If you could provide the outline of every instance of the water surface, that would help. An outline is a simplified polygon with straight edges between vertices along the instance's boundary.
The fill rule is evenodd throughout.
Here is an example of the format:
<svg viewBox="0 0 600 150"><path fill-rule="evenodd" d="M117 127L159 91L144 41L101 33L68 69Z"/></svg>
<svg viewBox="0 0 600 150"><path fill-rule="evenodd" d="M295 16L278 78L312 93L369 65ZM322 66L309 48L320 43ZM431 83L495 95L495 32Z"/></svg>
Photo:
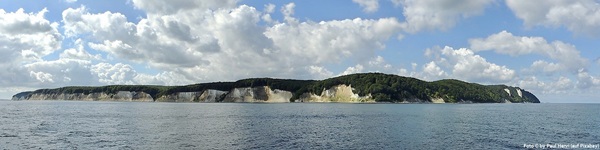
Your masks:
<svg viewBox="0 0 600 150"><path fill-rule="evenodd" d="M149 103L103 102L49 101L0 101L0 149L244 149L506 149L523 148L523 144L547 144L551 143L568 144L600 144L600 105L596 104L366 104L308 103L271 104L207 103Z"/></svg>

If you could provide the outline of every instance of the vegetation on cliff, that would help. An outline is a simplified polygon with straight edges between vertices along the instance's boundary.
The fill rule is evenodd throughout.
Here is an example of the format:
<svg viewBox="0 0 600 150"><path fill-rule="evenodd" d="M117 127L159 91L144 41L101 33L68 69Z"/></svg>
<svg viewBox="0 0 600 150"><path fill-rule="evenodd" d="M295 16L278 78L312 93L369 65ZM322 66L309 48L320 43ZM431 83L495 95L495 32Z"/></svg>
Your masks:
<svg viewBox="0 0 600 150"><path fill-rule="evenodd" d="M361 73L336 77L318 81L316 80L303 80L260 78L245 79L234 82L219 82L195 84L182 86L128 85L115 85L96 87L91 87L75 86L52 89L42 89L31 92L25 92L14 95L22 97L33 94L40 94L83 93L85 94L102 92L107 93L116 93L119 91L127 91L144 92L149 94L155 99L162 96L182 92L196 92L211 89L225 91L229 91L234 88L264 86L268 86L274 89L278 89L293 92L292 100L298 99L300 95L311 92L318 95L324 90L341 84L351 85L359 96L364 96L370 94L376 101L383 102L422 101L431 101L432 98L440 98L449 103L467 101L478 103L498 103L507 101L514 102L522 102L539 103L539 101L533 94L515 87L511 87L504 85L483 85L450 79L428 82L413 78L387 74L377 73Z"/></svg>

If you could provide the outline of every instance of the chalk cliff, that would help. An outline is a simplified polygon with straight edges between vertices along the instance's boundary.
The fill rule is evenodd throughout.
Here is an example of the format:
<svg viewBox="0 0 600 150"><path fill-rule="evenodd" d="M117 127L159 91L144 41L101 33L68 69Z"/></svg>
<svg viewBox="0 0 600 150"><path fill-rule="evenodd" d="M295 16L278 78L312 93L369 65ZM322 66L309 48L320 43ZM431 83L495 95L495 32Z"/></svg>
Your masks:
<svg viewBox="0 0 600 150"><path fill-rule="evenodd" d="M291 96L292 98L292 93L289 91L280 90L276 89L272 90L269 86L261 86L260 87L256 87L236 88L232 89L223 99L221 102L290 102Z"/></svg>
<svg viewBox="0 0 600 150"><path fill-rule="evenodd" d="M376 102L370 95L364 96L360 96L354 93L352 87L348 85L339 85L325 90L319 95L312 93L305 93L300 96L300 99L294 100L291 99L293 95L292 92L278 89L272 89L268 86L235 88L227 92L223 91L210 89L196 92L180 92L168 95L164 95L154 100L151 95L142 92L119 91L115 94L99 93L91 93L87 94L81 93L66 93L46 94L36 93L15 95L12 100L69 100L92 101L126 101L149 102L157 101L158 102L269 102L284 103L292 101L299 102Z"/></svg>
<svg viewBox="0 0 600 150"><path fill-rule="evenodd" d="M148 102L153 102L154 100L151 95L143 92L119 91L116 93L112 94L102 93L104 92L86 94L82 93L57 93L51 94L33 93L27 97L21 96L22 97L17 96L13 96L13 100L69 100L92 101L125 101Z"/></svg>
<svg viewBox="0 0 600 150"><path fill-rule="evenodd" d="M315 93L306 93L302 94L298 100L295 101L300 102L374 102L376 101L372 98L371 94L369 94L365 96L358 96L360 95L354 93L353 91L354 89L350 86L352 85L338 85L328 89L324 89L320 95L316 95Z"/></svg>
<svg viewBox="0 0 600 150"><path fill-rule="evenodd" d="M161 102L216 102L227 92L223 91L215 90L210 89L208 90L196 92L179 92L168 95L164 95L156 99L156 101Z"/></svg>
<svg viewBox="0 0 600 150"><path fill-rule="evenodd" d="M452 79L448 79L430 82L408 77L377 73L365 73L348 75L318 81L314 80L304 80L257 78L245 79L234 82L221 82L205 83L181 86L124 85L115 85L96 87L65 87L53 89L43 89L15 94L12 100L71 100L94 101L128 101L151 102L275 102L340 102L359 103L382 102L405 103L539 103L537 97L531 93L518 87L514 87L503 85L483 85Z"/></svg>

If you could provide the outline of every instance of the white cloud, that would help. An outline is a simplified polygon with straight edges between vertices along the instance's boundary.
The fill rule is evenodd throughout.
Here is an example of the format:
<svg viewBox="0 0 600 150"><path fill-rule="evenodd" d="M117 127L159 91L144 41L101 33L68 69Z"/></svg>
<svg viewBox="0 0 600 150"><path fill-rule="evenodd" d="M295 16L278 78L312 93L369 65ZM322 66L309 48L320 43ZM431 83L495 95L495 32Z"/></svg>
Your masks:
<svg viewBox="0 0 600 150"><path fill-rule="evenodd" d="M6 12L2 9L0 9L0 40L0 56L4 56L0 61L0 70L4 70L0 74L0 86L7 87L25 87L38 86L38 83L42 81L48 83L60 81L54 78L56 76L46 72L35 70L31 70L23 65L42 61L42 58L56 51L61 48L62 37L58 30L58 23L48 21L44 16L48 9L43 9L36 13L26 13L22 8L14 12Z"/></svg>
<svg viewBox="0 0 600 150"><path fill-rule="evenodd" d="M393 3L391 4L394 4L395 7L401 6L404 2L406 0L389 0Z"/></svg>
<svg viewBox="0 0 600 150"><path fill-rule="evenodd" d="M376 67L381 68L379 69L384 69L384 70L392 68L392 65L386 63L385 59L381 56L377 56L372 60L371 60L368 62L369 66ZM377 71L379 71L378 69Z"/></svg>
<svg viewBox="0 0 600 150"><path fill-rule="evenodd" d="M330 62L339 62L342 58L355 57L359 59L370 58L367 56L373 56L373 50L384 49L384 41L387 41L393 34L398 32L400 28L400 23L394 18L385 18L377 20L365 20L357 18L352 20L337 20L317 23L311 22L305 22L296 26L284 24L278 24L268 29L265 33L266 36L273 40L276 48L290 53L294 56L303 58L313 60L317 63Z"/></svg>
<svg viewBox="0 0 600 150"><path fill-rule="evenodd" d="M281 8L281 12L284 16L284 20L289 24L294 25L298 24L298 20L295 18L293 16L295 12L295 3L290 3Z"/></svg>
<svg viewBox="0 0 600 150"><path fill-rule="evenodd" d="M473 39L469 40L471 47L474 51L478 51L493 50L497 53L503 54L507 54L512 56L516 56L534 53L537 54L548 57L558 62L559 63L550 63L543 61L537 61L531 66L534 68L540 69L546 72L553 73L559 71L567 71L575 73L580 69L585 68L588 64L588 59L581 57L580 53L573 45L559 41L547 42L543 37L530 37L514 36L513 34L506 31L502 31L485 38Z"/></svg>
<svg viewBox="0 0 600 150"><path fill-rule="evenodd" d="M515 57L523 55L534 54L540 55L546 57L552 61L544 60L537 60L533 62L529 68L523 69L526 74L530 74L530 76L520 79L515 84L524 88L528 88L541 93L573 93L573 88L576 87L583 89L591 89L600 85L600 80L585 71L589 64L589 60L581 56L580 51L573 45L559 41L549 42L542 37L536 37L516 36L506 31L502 31L485 38L472 39L468 41L474 51L481 51L492 50L497 53L502 54L506 54ZM545 75L543 79L538 79L539 75ZM568 76L564 76L564 73L571 74ZM570 78L572 74L576 78ZM554 75L561 75L558 78ZM577 92L585 92L583 90Z"/></svg>
<svg viewBox="0 0 600 150"><path fill-rule="evenodd" d="M4 73L0 73L0 84L4 86L29 87L51 87L71 85L97 85L89 70L91 63L88 59L99 59L101 55L92 55L85 51L80 40L75 41L76 48L68 49L62 52L58 60L47 61L42 58L60 49L62 42L62 36L58 31L58 23L48 21L43 16L48 10L44 9L37 13L25 13L23 9L20 9L15 12L9 13L0 10L0 18L5 21L0 23L0 43L5 46L0 46L0 52L5 58L0 66L0 69L8 71Z"/></svg>
<svg viewBox="0 0 600 150"><path fill-rule="evenodd" d="M272 13L275 11L275 7L277 7L273 4L269 3L264 6L265 7L263 11L264 13L261 18L264 21L268 23L277 23L272 19L271 14Z"/></svg>
<svg viewBox="0 0 600 150"><path fill-rule="evenodd" d="M127 38L131 38L135 33L135 24L128 22L126 18L123 14L117 13L106 12L101 14L92 14L88 13L86 8L82 6L82 7L76 9L70 8L67 9L62 12L62 17L64 24L65 34L70 37L71 37L85 33L92 33L92 38L103 39L117 37Z"/></svg>
<svg viewBox="0 0 600 150"><path fill-rule="evenodd" d="M206 7L184 8L170 11L171 6L153 6L159 2L133 1L138 8L147 11L148 15L137 23L126 22L127 18L123 14L109 12L94 14L88 13L85 7L65 10L63 14L65 32L72 36L92 33L92 37L83 39L90 48L108 53L108 57L114 57L138 63L146 63L154 69L164 71L164 74L177 74L188 83L227 80L236 80L241 78L256 77L317 78L331 75L331 71L321 68L323 64L340 62L346 59L353 59L362 62L374 57L374 52L385 47L385 42L400 31L402 25L395 18L369 19L352 19L315 22L301 22L293 16L295 4L291 3L281 8L285 23L273 20L269 21L265 20L265 14L274 11L275 5L267 5L263 13L252 7L244 5L234 7L206 2ZM153 81L160 79L175 80L151 75L137 75ZM263 25L260 21L268 21L269 25ZM181 83L173 81L165 81L162 83ZM237 73L230 73L233 69Z"/></svg>
<svg viewBox="0 0 600 150"><path fill-rule="evenodd" d="M364 72L364 68L363 65L359 64L356 64L358 65L352 67L348 67L345 71L340 74L341 75L346 75L351 74Z"/></svg>
<svg viewBox="0 0 600 150"><path fill-rule="evenodd" d="M333 77L333 72L330 71L323 67L319 66L309 66L308 68L308 72L316 79L324 79L328 78Z"/></svg>
<svg viewBox="0 0 600 150"><path fill-rule="evenodd" d="M35 78L37 80L43 83L46 82L54 83L53 75L48 73L42 72L38 72L30 71L30 76Z"/></svg>
<svg viewBox="0 0 600 150"><path fill-rule="evenodd" d="M70 3L74 3L78 1L76 0L65 0L65 2Z"/></svg>
<svg viewBox="0 0 600 150"><path fill-rule="evenodd" d="M543 72L549 74L547 75L551 75L554 73L560 72L563 67L562 65L555 63L548 62L541 60L537 60L532 63L531 68L533 71L537 71L540 70Z"/></svg>
<svg viewBox="0 0 600 150"><path fill-rule="evenodd" d="M2 9L0 9L0 17L3 21L0 24L0 30L5 34L19 35L20 34L30 34L52 32L56 29L54 27L49 21L44 18L45 13L49 12L45 8L37 13L24 13L24 9L20 8L15 12L6 12Z"/></svg>
<svg viewBox="0 0 600 150"><path fill-rule="evenodd" d="M404 11L403 13L406 19L407 25L407 31L412 32L412 33L424 30L446 30L454 26L459 19L465 18L482 14L486 6L492 3L495 0L405 0L401 1L395 0L391 0L395 4L403 4Z"/></svg>
<svg viewBox="0 0 600 150"><path fill-rule="evenodd" d="M106 84L134 84L133 80L136 75L137 77L137 72L129 65L118 63L114 65L106 63L101 63L93 65L92 65L90 69L92 73L93 74L97 76L99 80L99 82Z"/></svg>
<svg viewBox="0 0 600 150"><path fill-rule="evenodd" d="M77 39L74 44L77 47L64 50L59 56L62 59L72 59L91 60L101 60L102 58L103 57L99 54L93 55L86 51L83 44L81 39Z"/></svg>
<svg viewBox="0 0 600 150"><path fill-rule="evenodd" d="M423 74L425 74L421 77L426 80L438 80L447 77L447 73L439 67L434 61L428 63L423 66Z"/></svg>
<svg viewBox="0 0 600 150"><path fill-rule="evenodd" d="M577 75L578 80L577 83L577 87L581 89L587 89L592 87L596 87L600 86L600 78L590 75L585 69L580 69Z"/></svg>
<svg viewBox="0 0 600 150"><path fill-rule="evenodd" d="M140 21L138 25L127 21L127 18L123 14L106 12L99 14L89 14L84 7L76 9L68 9L63 12L63 20L65 23L65 33L71 36L90 33L93 35L92 41L98 41L98 43L90 43L89 46L94 49L101 50L118 57L141 63L146 61L152 59L151 65L160 66L167 64L177 64L181 66L193 66L201 61L194 59L194 55L203 55L200 53L192 53L197 48L203 48L205 45L209 51L214 51L213 45L216 45L215 41L210 41L213 43L202 43L194 47L188 46L189 40L192 40L187 26L180 24L172 17L157 18L156 22L150 22L147 20Z"/></svg>
<svg viewBox="0 0 600 150"><path fill-rule="evenodd" d="M451 70L451 74L447 77L455 78L472 82L485 83L506 83L515 79L516 75L515 71L505 66L501 66L493 63L487 62L487 60L479 55L476 55L472 50L464 48L456 49L447 46L442 49L433 49L428 50L431 55L437 55L432 62L428 63L423 66L425 75L424 77L444 77L446 73L442 70Z"/></svg>
<svg viewBox="0 0 600 150"><path fill-rule="evenodd" d="M552 85L548 87L554 88L553 89L552 91L563 91L573 89L573 81L567 77L561 76L556 82L551 84Z"/></svg>
<svg viewBox="0 0 600 150"><path fill-rule="evenodd" d="M29 86L46 87L52 87L72 85L98 85L97 79L92 76L89 67L91 64L91 62L86 60L72 59L58 59L60 60L46 61L41 61L28 64L24 65L24 67L29 73L30 77L38 81L29 81L21 83Z"/></svg>
<svg viewBox="0 0 600 150"><path fill-rule="evenodd" d="M555 94L566 94L570 93L572 94L575 88L575 84L572 80L567 77L561 76L557 78L553 79L545 80L541 80L534 76L529 76L519 80L516 84L516 86L520 86L519 87L534 93Z"/></svg>
<svg viewBox="0 0 600 150"><path fill-rule="evenodd" d="M170 71L166 71L155 75L142 74L138 74L134 79L135 84L154 85L188 85L191 83L198 82L187 79L188 77L185 76L180 73L178 73Z"/></svg>
<svg viewBox="0 0 600 150"><path fill-rule="evenodd" d="M151 15L168 15L183 12L181 11L200 10L215 10L223 8L232 8L236 6L238 0L171 0L167 1L161 0L133 0L134 7L141 9L145 11Z"/></svg>
<svg viewBox="0 0 600 150"><path fill-rule="evenodd" d="M600 2L593 0L553 0L549 1L543 0L529 0L525 1L521 0L507 0L506 3L516 16L524 21L525 25L529 27L538 25L554 27L558 27L563 26L569 30L579 34L584 34L596 36L600 34L600 15Z"/></svg>
<svg viewBox="0 0 600 150"><path fill-rule="evenodd" d="M379 8L379 4L378 0L351 0L355 3L358 3L362 8L363 6L363 11L368 13L372 13L377 11Z"/></svg>
<svg viewBox="0 0 600 150"><path fill-rule="evenodd" d="M354 66L349 67L345 70L336 76L358 73L371 72L387 73L391 74L406 73L408 74L408 70L404 69L404 68L392 66L391 64L387 63L385 59L381 56L376 56L367 61L361 62L360 62Z"/></svg>
<svg viewBox="0 0 600 150"><path fill-rule="evenodd" d="M57 29L59 25L56 23L52 23L44 18L45 13L48 12L46 8L36 13L25 13L23 9L19 9L15 12L6 12L2 9L0 9L0 34L0 54L5 57L2 61L26 61L24 60L34 61L39 60L43 57L59 49L61 44L62 38Z"/></svg>
<svg viewBox="0 0 600 150"><path fill-rule="evenodd" d="M269 3L270 4L266 4L264 10L264 12L269 14L274 12L275 11L275 7L277 7L273 4Z"/></svg>

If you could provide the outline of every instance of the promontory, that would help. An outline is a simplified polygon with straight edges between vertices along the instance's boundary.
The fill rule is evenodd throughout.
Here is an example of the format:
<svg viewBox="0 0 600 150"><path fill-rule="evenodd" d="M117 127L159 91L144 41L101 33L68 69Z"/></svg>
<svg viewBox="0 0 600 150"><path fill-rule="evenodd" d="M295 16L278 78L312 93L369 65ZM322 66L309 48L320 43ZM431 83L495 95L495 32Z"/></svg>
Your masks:
<svg viewBox="0 0 600 150"><path fill-rule="evenodd" d="M51 89L42 89L19 93L13 96L11 100L69 100L92 101L130 101L153 102L354 102L361 103L380 102L403 103L539 103L538 98L533 94L520 88L503 85L484 85L452 79L447 79L429 82L414 78L388 74L376 73L361 73L336 77L323 80L304 80L261 78L254 78L239 80L235 82L220 82L204 83L181 86L135 85L114 85L93 87L89 86L74 86Z"/></svg>

